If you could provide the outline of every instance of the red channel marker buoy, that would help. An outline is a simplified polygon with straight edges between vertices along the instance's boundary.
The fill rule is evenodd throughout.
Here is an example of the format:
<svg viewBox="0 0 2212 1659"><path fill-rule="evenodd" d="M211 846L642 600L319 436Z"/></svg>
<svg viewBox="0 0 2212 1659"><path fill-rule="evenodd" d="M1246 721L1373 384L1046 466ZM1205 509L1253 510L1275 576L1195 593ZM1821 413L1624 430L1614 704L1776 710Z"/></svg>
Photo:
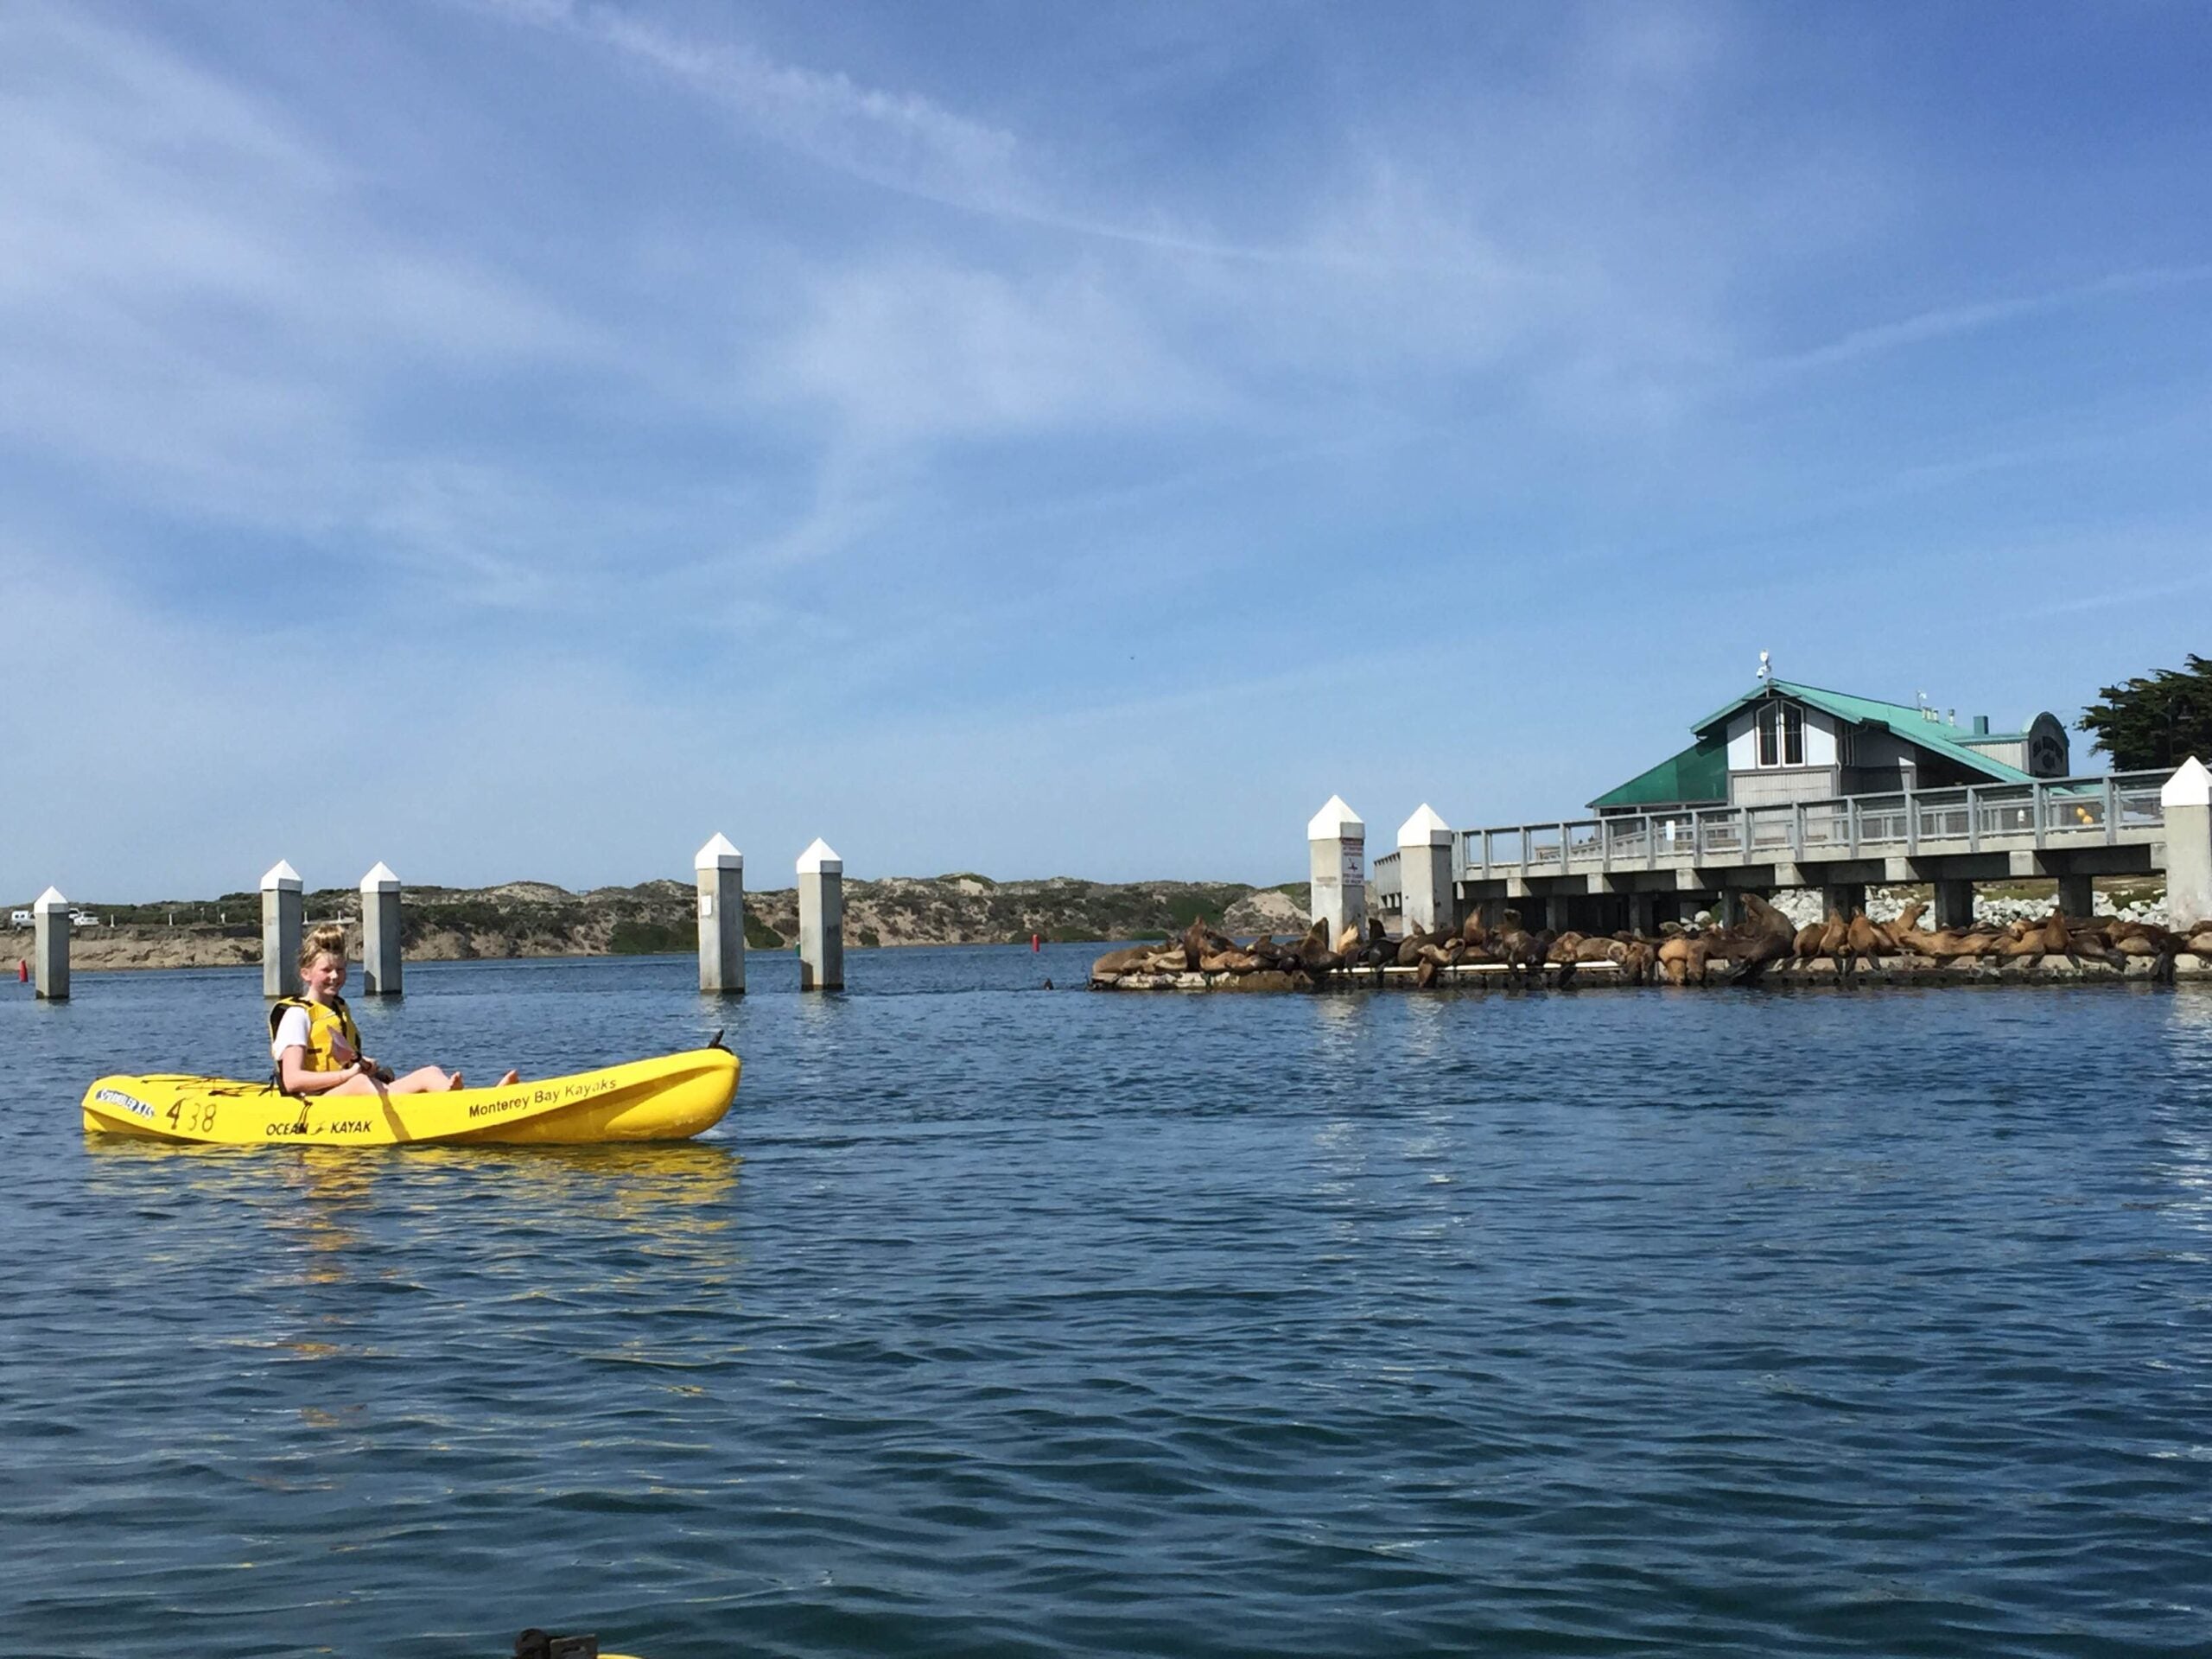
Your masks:
<svg viewBox="0 0 2212 1659"><path fill-rule="evenodd" d="M1041 942L1039 934L1033 932L1032 938L1032 944L1033 953L1039 952L1041 946Z"/></svg>
<svg viewBox="0 0 2212 1659"><path fill-rule="evenodd" d="M27 959L19 959L18 967L18 983L28 982L29 977Z"/></svg>

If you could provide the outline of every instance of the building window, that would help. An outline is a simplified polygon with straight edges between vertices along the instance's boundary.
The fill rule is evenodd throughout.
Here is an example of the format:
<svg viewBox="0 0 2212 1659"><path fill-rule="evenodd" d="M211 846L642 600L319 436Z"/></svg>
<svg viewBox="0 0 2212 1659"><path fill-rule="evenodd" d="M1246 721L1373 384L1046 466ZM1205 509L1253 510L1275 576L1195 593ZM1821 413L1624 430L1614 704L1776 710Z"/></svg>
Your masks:
<svg viewBox="0 0 2212 1659"><path fill-rule="evenodd" d="M1804 766L1805 760L1804 710L1799 706L1778 701L1768 701L1757 710L1755 717L1756 750L1755 765L1761 768Z"/></svg>

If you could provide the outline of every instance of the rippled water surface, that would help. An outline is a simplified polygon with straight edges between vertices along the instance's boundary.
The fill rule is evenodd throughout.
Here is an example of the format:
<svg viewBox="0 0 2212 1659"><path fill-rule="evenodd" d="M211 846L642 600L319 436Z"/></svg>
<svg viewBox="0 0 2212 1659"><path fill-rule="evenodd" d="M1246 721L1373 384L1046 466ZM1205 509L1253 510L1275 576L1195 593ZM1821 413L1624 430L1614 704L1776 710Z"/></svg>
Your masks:
<svg viewBox="0 0 2212 1659"><path fill-rule="evenodd" d="M589 1630L638 1655L2107 1654L2201 1651L2212 1635L2212 1004L2205 988L1206 997L1039 992L1081 981L1088 950L855 952L849 995L800 998L790 958L753 959L748 1000L702 1003L684 959L411 966L404 1003L357 1005L372 1052L542 1075L692 1045L725 1021L747 1066L735 1113L707 1141L659 1148L168 1150L85 1138L74 1102L101 1070L253 1070L262 1006L253 973L80 974L67 1006L0 990L0 1628L8 1655L503 1655L523 1624Z"/></svg>

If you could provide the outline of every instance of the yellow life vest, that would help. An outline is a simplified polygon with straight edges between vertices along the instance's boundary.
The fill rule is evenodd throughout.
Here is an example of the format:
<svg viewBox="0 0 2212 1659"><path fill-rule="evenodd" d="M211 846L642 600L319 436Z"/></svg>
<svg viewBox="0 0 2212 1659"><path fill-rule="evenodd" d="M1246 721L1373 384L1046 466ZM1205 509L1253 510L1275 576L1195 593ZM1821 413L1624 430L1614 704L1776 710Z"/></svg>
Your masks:
<svg viewBox="0 0 2212 1659"><path fill-rule="evenodd" d="M334 1071L345 1069L361 1051L360 1035L343 998L337 998L327 1007L302 997L287 997L272 1003L268 1019L272 1043L286 1011L296 1007L306 1011L309 1020L308 1040L303 1052L302 1065L309 1071ZM338 1058L337 1050L340 1042L349 1052L348 1058ZM282 1085L282 1062L279 1057L276 1070L277 1083Z"/></svg>

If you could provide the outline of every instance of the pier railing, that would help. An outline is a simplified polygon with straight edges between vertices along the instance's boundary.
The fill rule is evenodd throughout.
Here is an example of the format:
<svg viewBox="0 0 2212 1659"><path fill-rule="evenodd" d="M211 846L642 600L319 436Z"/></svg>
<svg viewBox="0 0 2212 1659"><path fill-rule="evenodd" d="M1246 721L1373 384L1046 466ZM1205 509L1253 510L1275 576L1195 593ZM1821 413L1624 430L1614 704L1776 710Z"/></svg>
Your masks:
<svg viewBox="0 0 2212 1659"><path fill-rule="evenodd" d="M2152 840L2164 827L2160 791L2171 772L2162 769L2005 785L1997 784L1852 796L1801 802L1490 827L1457 831L1453 876L1461 880L1586 873L1641 868L1728 866L2116 845ZM1375 859L1373 885L1378 901L1402 891L1395 852Z"/></svg>

